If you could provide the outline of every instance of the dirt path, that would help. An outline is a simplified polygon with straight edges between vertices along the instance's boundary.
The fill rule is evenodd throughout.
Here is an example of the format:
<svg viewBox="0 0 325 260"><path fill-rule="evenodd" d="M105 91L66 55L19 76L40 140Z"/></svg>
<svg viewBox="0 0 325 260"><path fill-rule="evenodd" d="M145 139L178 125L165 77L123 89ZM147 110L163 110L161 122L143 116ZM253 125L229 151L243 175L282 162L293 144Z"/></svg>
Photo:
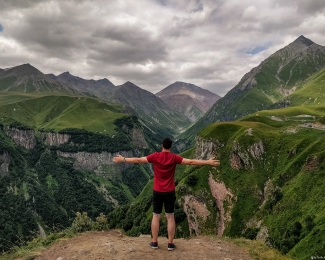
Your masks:
<svg viewBox="0 0 325 260"><path fill-rule="evenodd" d="M137 260L144 260L148 259L161 260L188 260L192 259L221 260L252 260L253 258L243 249L231 243L215 238L205 236L188 239L175 239L174 243L178 247L173 251L167 251L167 238L159 237L159 249L152 249L148 246L151 240L150 236L138 237L129 237L124 235L117 230L111 230L103 232L90 232L81 234L73 238L59 241L43 252L35 259L40 260L87 260L91 259L102 260L106 259L117 260L126 260L130 259Z"/></svg>

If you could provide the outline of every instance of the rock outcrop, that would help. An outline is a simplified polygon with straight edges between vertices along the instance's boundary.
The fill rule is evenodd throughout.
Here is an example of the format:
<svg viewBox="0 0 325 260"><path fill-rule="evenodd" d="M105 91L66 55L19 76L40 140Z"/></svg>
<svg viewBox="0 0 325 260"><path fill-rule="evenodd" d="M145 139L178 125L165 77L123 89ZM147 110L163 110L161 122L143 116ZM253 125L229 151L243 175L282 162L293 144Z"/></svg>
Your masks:
<svg viewBox="0 0 325 260"><path fill-rule="evenodd" d="M54 146L58 146L69 142L71 135L69 134L64 134L52 132L39 132L39 134L46 145Z"/></svg>
<svg viewBox="0 0 325 260"><path fill-rule="evenodd" d="M207 218L210 214L210 212L207 208L206 204L197 200L193 195L185 195L184 198L183 209L187 216L187 218L189 226L189 230L191 235L197 235L197 236L202 234L202 230L201 230Z"/></svg>
<svg viewBox="0 0 325 260"><path fill-rule="evenodd" d="M86 152L63 152L59 150L57 152L60 156L73 159L74 163L73 165L75 169L91 171L109 178L116 178L120 179L122 171L133 166L130 164L114 164L112 160L116 153L115 154L107 152L96 153ZM34 130L19 129L12 127L5 127L4 130L5 134L11 138L16 144L26 148L27 149L33 149L36 145L36 139ZM41 141L46 145L53 146L58 146L69 143L71 138L71 134L40 131L38 133ZM132 145L137 148L143 149L149 147L145 139L142 129L134 127L129 133L132 139ZM10 155L5 151L0 157L0 175L6 175L10 173L8 169L10 161ZM134 151L123 151L118 152L125 157L130 157L139 156L139 152L136 148ZM75 145L72 142L71 145Z"/></svg>
<svg viewBox="0 0 325 260"><path fill-rule="evenodd" d="M210 172L209 179L209 184L211 192L213 196L216 200L217 207L219 211L219 218L216 220L218 228L217 234L218 236L222 236L227 224L227 223L231 222L231 212L233 205L233 200L235 196L226 186L223 182L219 182L214 180L211 173ZM227 207L225 205L226 203Z"/></svg>
<svg viewBox="0 0 325 260"><path fill-rule="evenodd" d="M122 175L120 174L126 169L132 167L132 164L127 163L117 164L113 162L113 158L117 153L113 153L103 152L99 153L81 152L74 153L58 151L58 155L66 158L70 158L74 160L73 168L80 170L80 169L94 172L97 174L113 179L121 179ZM118 153L124 157L135 157L133 151L122 151Z"/></svg>
<svg viewBox="0 0 325 260"><path fill-rule="evenodd" d="M219 149L224 146L220 141L212 139L213 138L206 139L199 136L198 135L195 139L195 145L194 158L201 159L219 158L220 156L220 154Z"/></svg>
<svg viewBox="0 0 325 260"><path fill-rule="evenodd" d="M258 160L262 159L262 155L264 154L264 146L262 141L261 140L258 142L254 143L246 149L242 148L238 142L234 141L232 151L231 149L230 158L230 164L232 168L238 170L242 168L247 169L251 168L253 170L254 166L252 159Z"/></svg>
<svg viewBox="0 0 325 260"><path fill-rule="evenodd" d="M145 139L143 132L141 128L133 128L131 132L132 139L132 143L135 147L142 148L149 148L149 147Z"/></svg>
<svg viewBox="0 0 325 260"><path fill-rule="evenodd" d="M4 176L9 174L9 163L10 165L11 158L10 154L6 151L5 151L1 154L0 155L0 176Z"/></svg>
<svg viewBox="0 0 325 260"><path fill-rule="evenodd" d="M5 127L4 130L5 134L11 138L16 144L24 147L27 149L33 149L36 145L36 140L34 132L34 130L27 130L19 129L12 127Z"/></svg>

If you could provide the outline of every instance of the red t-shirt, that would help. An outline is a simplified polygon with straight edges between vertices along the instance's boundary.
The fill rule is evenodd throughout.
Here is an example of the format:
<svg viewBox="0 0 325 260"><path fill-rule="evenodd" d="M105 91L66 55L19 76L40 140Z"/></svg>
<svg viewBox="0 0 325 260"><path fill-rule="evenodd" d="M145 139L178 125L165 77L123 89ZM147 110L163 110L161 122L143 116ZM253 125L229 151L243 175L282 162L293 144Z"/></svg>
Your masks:
<svg viewBox="0 0 325 260"><path fill-rule="evenodd" d="M152 163L154 167L154 183L153 190L160 192L169 192L175 190L174 177L175 169L177 164L181 164L183 159L181 156L168 152L156 152L151 154L146 157L149 163Z"/></svg>

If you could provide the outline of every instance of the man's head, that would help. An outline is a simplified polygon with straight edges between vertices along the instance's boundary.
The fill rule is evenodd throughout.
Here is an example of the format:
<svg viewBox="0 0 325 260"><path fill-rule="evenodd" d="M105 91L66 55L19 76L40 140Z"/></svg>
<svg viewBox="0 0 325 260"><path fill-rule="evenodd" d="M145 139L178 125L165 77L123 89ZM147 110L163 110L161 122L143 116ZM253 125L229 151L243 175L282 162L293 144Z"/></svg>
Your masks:
<svg viewBox="0 0 325 260"><path fill-rule="evenodd" d="M170 138L167 138L163 139L162 145L164 149L168 149L167 150L171 149L172 145L172 140Z"/></svg>

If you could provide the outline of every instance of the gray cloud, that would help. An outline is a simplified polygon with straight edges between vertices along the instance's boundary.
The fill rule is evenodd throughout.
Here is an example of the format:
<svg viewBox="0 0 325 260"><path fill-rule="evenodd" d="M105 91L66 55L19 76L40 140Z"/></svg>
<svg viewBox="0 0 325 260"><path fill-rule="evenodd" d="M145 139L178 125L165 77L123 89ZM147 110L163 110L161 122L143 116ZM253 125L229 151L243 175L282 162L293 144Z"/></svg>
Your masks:
<svg viewBox="0 0 325 260"><path fill-rule="evenodd" d="M285 1L279 0L274 0L273 2L275 7L290 7L294 8L300 13L310 15L308 14L322 13L324 12L325 6L325 2L322 0L315 0L311 1L305 0L289 0Z"/></svg>
<svg viewBox="0 0 325 260"><path fill-rule="evenodd" d="M0 2L0 69L28 62L43 72L58 74L66 71L83 78L107 78L118 85L130 80L139 86L155 93L173 82L180 80L206 88L222 96L238 83L242 76L274 52L293 41L302 34L321 45L325 45L324 27L325 19L324 13L325 2L321 0L309 1L301 0L293 1L267 0L263 1L253 0L181 0L177 1L167 0L141 0L135 1L127 0L115 1L95 0L91 1L63 0L33 0L27 1L14 0Z"/></svg>

